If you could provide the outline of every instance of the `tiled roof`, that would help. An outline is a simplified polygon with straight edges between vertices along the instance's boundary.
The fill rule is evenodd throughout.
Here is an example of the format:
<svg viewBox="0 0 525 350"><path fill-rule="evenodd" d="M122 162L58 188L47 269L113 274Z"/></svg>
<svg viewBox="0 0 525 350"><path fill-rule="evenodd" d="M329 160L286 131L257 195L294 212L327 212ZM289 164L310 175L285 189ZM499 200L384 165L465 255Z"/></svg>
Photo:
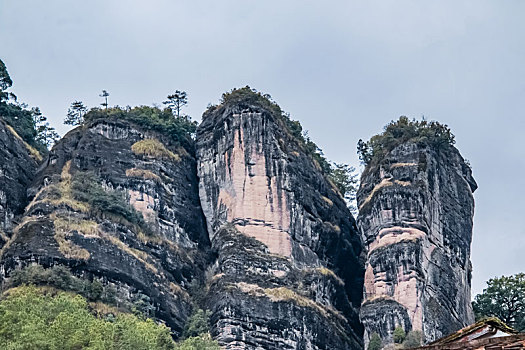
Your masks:
<svg viewBox="0 0 525 350"><path fill-rule="evenodd" d="M417 349L426 350L510 350L525 349L525 334L520 334L497 318L488 318L466 327L456 332Z"/></svg>
<svg viewBox="0 0 525 350"><path fill-rule="evenodd" d="M437 345L451 343L476 332L477 331L487 326L493 327L497 330L499 330L510 335L517 334L517 331L508 326L496 317L493 317L481 320L473 324L463 328L458 331L447 336L437 340L428 345Z"/></svg>
<svg viewBox="0 0 525 350"><path fill-rule="evenodd" d="M430 345L416 348L422 350L518 350L525 349L525 334L518 334L516 335L489 338L477 339L470 341L458 342L454 342L446 344Z"/></svg>

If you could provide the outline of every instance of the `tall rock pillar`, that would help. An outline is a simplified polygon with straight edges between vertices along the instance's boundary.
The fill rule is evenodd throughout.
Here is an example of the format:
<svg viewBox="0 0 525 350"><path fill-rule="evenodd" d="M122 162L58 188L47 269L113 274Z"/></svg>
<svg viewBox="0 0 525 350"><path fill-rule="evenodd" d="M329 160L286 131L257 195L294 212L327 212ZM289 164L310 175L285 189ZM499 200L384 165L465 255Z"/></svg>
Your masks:
<svg viewBox="0 0 525 350"><path fill-rule="evenodd" d="M470 248L472 233L474 203L473 192L477 187L469 167L456 149L449 144L443 150L434 145L413 141L401 143L382 156L371 161L364 170L358 195L359 216L358 225L367 249L367 256L364 289L364 298L361 311L361 319L365 327L365 343L372 333L378 333L384 342L391 342L394 329L399 325L407 331L414 330L421 331L426 342L431 341L455 331L473 322L470 294L471 276Z"/></svg>
<svg viewBox="0 0 525 350"><path fill-rule="evenodd" d="M226 96L222 104L206 111L197 133L197 150L200 196L213 248L217 254L217 260L208 280L208 303L212 313L212 335L227 349L361 349L362 329L357 315L362 295L363 262L359 259L362 246L355 222L338 192L323 175L318 164L305 150L304 144L293 136L285 118L278 107L259 94L245 87Z"/></svg>

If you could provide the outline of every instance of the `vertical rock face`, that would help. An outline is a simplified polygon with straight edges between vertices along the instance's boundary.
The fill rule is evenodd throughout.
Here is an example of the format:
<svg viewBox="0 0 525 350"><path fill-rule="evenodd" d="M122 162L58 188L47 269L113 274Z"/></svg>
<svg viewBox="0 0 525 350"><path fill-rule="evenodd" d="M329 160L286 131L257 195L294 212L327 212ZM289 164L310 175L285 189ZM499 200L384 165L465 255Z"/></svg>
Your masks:
<svg viewBox="0 0 525 350"><path fill-rule="evenodd" d="M12 233L15 217L21 215L27 203L27 189L33 178L37 168L37 161L31 157L28 147L10 126L5 123L0 116L0 248L8 239Z"/></svg>
<svg viewBox="0 0 525 350"><path fill-rule="evenodd" d="M365 341L374 331L387 341L392 341L392 335L396 326L401 326L406 330L420 330L427 342L455 331L473 322L473 314L470 301L471 272L470 249L474 205L473 192L477 187L470 170L457 150L453 147L446 152L408 142L397 146L382 159L367 166L362 176L358 197L359 214L358 222L367 250L367 256L361 319L365 327Z"/></svg>
<svg viewBox="0 0 525 350"><path fill-rule="evenodd" d="M226 349L361 349L362 328L357 318L362 292L363 262L359 259L362 246L354 221L339 193L323 176L318 165L306 154L302 146L292 137L280 116L258 103L242 101L237 103L225 103L206 112L197 132L197 154L200 197L213 247L217 254L217 260L211 272L208 303L212 313L212 333Z"/></svg>
<svg viewBox="0 0 525 350"><path fill-rule="evenodd" d="M53 148L30 189L34 198L27 208L23 219L14 231L13 237L5 247L0 260L2 276L5 283L16 269L36 263L46 268L57 265L67 266L76 276L85 280L96 281L116 292L116 306L128 305L132 309L148 310L149 314L165 321L178 336L191 310L191 299L187 292L189 283L203 273L209 242L199 201L194 151L175 144L165 135L148 131L129 122L114 120L96 120L70 132Z"/></svg>

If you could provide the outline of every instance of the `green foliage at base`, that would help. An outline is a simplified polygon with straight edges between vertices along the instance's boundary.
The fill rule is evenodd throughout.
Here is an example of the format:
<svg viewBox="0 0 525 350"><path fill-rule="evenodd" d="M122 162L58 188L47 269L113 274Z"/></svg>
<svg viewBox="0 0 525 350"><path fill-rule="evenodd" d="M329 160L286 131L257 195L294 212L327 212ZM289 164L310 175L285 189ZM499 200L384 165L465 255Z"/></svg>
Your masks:
<svg viewBox="0 0 525 350"><path fill-rule="evenodd" d="M108 109L92 108L88 113L84 115L84 122L87 122L98 119L108 119L127 120L139 125L145 129L160 132L169 136L174 141L184 146L188 146L188 141L196 131L197 125L196 121L192 121L186 116L180 116L178 117L173 115L171 109L167 108L162 110L156 107L145 106L122 108L117 106Z"/></svg>
<svg viewBox="0 0 525 350"><path fill-rule="evenodd" d="M204 334L186 339L176 345L175 349L178 350L219 350L221 349L217 342L213 341L209 333L204 333Z"/></svg>
<svg viewBox="0 0 525 350"><path fill-rule="evenodd" d="M81 296L63 292L59 292L55 294L46 293L31 285L10 290L0 303L0 348L8 350L22 349L31 350L69 350L78 349L101 350L105 349L138 350L170 350L174 348L169 329L165 326L157 324L151 319L144 320L130 314L121 314L110 320L96 318L90 311L86 300Z"/></svg>
<svg viewBox="0 0 525 350"><path fill-rule="evenodd" d="M196 309L187 322L183 334L183 338L188 338L195 337L201 334L205 334L209 332L210 328L209 323L210 312L207 310L205 311L201 309Z"/></svg>
<svg viewBox="0 0 525 350"><path fill-rule="evenodd" d="M454 136L448 126L435 121L431 121L421 120L423 121L410 120L405 116L401 116L398 121L393 121L386 126L383 133L373 136L367 143L359 139L358 148L358 153L361 160L365 165L381 159L393 149L402 143L411 142L426 146L430 146L437 150L447 150L453 147L455 143Z"/></svg>
<svg viewBox="0 0 525 350"><path fill-rule="evenodd" d="M61 265L57 265L45 270L41 265L31 265L21 269L15 270L8 281L6 289L16 287L26 284L40 286L47 285L61 290L74 292L79 294L90 301L101 301L108 304L113 304L115 300L116 289L103 286L101 282L97 280L91 281L75 277L68 268Z"/></svg>
<svg viewBox="0 0 525 350"><path fill-rule="evenodd" d="M511 276L502 276L498 278L492 278L487 283L487 288L483 290L483 293L477 295L472 304L477 320L488 317L497 317L509 326L519 331L525 331L525 273L519 273Z"/></svg>
<svg viewBox="0 0 525 350"><path fill-rule="evenodd" d="M394 331L393 336L394 343L401 344L405 340L406 336L406 334L403 328L399 326L397 327L396 327Z"/></svg>
<svg viewBox="0 0 525 350"><path fill-rule="evenodd" d="M368 346L368 350L381 350L383 346L382 341L380 337L377 333L372 333Z"/></svg>
<svg viewBox="0 0 525 350"><path fill-rule="evenodd" d="M4 285L4 290L24 285L49 286L61 290L75 293L80 295L90 301L95 302L101 302L107 305L118 306L119 311L130 312L140 317L153 317L155 314L155 308L148 296L138 291L130 296L128 300L123 300L117 301L117 291L113 285L109 284L102 284L98 279L93 279L92 281L74 276L67 267L60 265L56 265L46 269L39 265L35 264L14 271L11 276Z"/></svg>

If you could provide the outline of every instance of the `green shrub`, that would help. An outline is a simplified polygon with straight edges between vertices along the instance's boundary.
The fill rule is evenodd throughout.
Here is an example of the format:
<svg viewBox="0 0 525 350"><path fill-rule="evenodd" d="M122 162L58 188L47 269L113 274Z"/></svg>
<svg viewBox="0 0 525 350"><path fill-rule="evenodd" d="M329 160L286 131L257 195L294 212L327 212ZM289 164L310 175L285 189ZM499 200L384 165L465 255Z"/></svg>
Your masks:
<svg viewBox="0 0 525 350"><path fill-rule="evenodd" d="M37 134L36 126L33 119L33 112L11 103L0 102L0 117L6 121L26 143L37 149L41 154L45 154L48 152L47 147L44 143L37 140L38 132Z"/></svg>
<svg viewBox="0 0 525 350"><path fill-rule="evenodd" d="M208 333L210 329L209 328L209 322L210 312L207 310L205 311L201 309L196 309L190 317L187 322L183 333L183 337L186 338L195 337L201 334Z"/></svg>
<svg viewBox="0 0 525 350"><path fill-rule="evenodd" d="M368 350L381 350L383 346L382 343L382 341L380 337L377 333L372 333L370 339L368 346Z"/></svg>
<svg viewBox="0 0 525 350"><path fill-rule="evenodd" d="M405 340L406 334L404 330L401 326L397 326L394 331L393 336L394 343L401 344Z"/></svg>
<svg viewBox="0 0 525 350"><path fill-rule="evenodd" d="M219 350L221 349L217 342L213 341L209 333L204 333L204 334L186 339L176 345L175 349L178 350Z"/></svg>
<svg viewBox="0 0 525 350"><path fill-rule="evenodd" d="M33 349L66 350L80 349L163 350L173 349L174 345L169 330L166 326L157 324L150 319L144 320L130 314L119 314L111 321L97 318L89 311L87 302L83 297L65 292L47 293L35 287L19 287L8 292L0 303L0 348L8 350L23 349L31 350Z"/></svg>
<svg viewBox="0 0 525 350"><path fill-rule="evenodd" d="M361 160L365 165L383 158L388 153L400 144L407 142L413 142L425 146L430 146L437 150L449 150L455 143L455 138L448 126L435 121L431 121L421 120L423 121L410 120L405 116L401 116L398 121L393 121L386 126L383 133L373 136L367 143L359 139L358 148L358 153Z"/></svg>
<svg viewBox="0 0 525 350"><path fill-rule="evenodd" d="M421 346L422 342L422 335L421 331L416 330L414 331L410 331L406 336L406 338L403 343L404 348L407 349L415 348Z"/></svg>

